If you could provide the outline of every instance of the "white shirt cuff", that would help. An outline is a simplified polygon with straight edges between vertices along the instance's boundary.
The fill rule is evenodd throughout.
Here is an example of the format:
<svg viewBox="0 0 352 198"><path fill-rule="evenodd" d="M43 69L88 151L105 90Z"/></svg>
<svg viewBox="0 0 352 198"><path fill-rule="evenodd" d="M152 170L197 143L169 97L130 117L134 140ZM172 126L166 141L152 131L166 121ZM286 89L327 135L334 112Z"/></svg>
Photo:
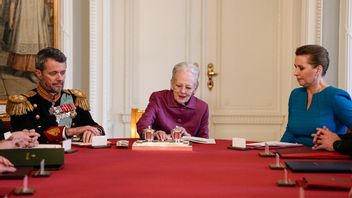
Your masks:
<svg viewBox="0 0 352 198"><path fill-rule="evenodd" d="M66 134L66 127L64 127L63 130L62 135L62 137L65 141L67 139Z"/></svg>
<svg viewBox="0 0 352 198"><path fill-rule="evenodd" d="M4 140L6 140L10 138L12 134L11 134L10 130L9 132L4 133Z"/></svg>

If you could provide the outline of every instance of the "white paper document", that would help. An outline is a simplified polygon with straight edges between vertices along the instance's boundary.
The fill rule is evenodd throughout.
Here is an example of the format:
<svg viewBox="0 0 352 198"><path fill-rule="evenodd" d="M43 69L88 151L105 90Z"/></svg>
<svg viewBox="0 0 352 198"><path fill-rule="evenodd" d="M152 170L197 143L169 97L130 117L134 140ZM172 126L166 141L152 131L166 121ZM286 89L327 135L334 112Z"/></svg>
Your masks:
<svg viewBox="0 0 352 198"><path fill-rule="evenodd" d="M245 144L248 146L260 147L264 147L266 143L269 147L271 146L280 147L287 147L298 146L302 146L302 144L295 143L291 143L276 141L266 141L266 142L250 143Z"/></svg>
<svg viewBox="0 0 352 198"><path fill-rule="evenodd" d="M82 142L72 141L72 145L81 147L85 147L94 146L91 142ZM111 143L111 141L107 141L106 144L102 144L105 145L110 145Z"/></svg>
<svg viewBox="0 0 352 198"><path fill-rule="evenodd" d="M87 142L88 143L82 142L80 142L72 141L71 145L80 146L84 147L87 146L91 146L92 144L93 143Z"/></svg>
<svg viewBox="0 0 352 198"><path fill-rule="evenodd" d="M188 141L197 143L206 144L216 144L215 139L211 139L210 137L210 139L198 137L186 136L184 136L180 139L183 141Z"/></svg>
<svg viewBox="0 0 352 198"><path fill-rule="evenodd" d="M32 148L61 148L63 147L59 144L39 144L36 146Z"/></svg>

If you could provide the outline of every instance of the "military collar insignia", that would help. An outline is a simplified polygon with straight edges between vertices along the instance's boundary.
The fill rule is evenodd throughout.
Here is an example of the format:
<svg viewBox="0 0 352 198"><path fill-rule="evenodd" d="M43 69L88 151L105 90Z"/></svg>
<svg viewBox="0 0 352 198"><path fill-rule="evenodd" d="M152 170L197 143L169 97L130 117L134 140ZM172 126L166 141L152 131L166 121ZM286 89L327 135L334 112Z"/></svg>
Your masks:
<svg viewBox="0 0 352 198"><path fill-rule="evenodd" d="M49 93L39 84L37 88L37 90L38 94L46 100L50 102L54 102L55 103L61 96L61 92L54 95L53 95L50 93Z"/></svg>

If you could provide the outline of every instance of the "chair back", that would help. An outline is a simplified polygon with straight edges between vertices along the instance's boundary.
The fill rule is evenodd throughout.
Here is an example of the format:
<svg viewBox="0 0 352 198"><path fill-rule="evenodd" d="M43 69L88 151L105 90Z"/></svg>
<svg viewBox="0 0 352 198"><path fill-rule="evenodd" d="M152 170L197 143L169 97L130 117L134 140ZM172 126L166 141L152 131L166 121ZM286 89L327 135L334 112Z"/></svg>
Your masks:
<svg viewBox="0 0 352 198"><path fill-rule="evenodd" d="M134 108L132 108L131 111L130 128L130 137L133 138L139 138L139 135L137 131L137 127L136 124L141 117L144 112L145 111L140 109Z"/></svg>

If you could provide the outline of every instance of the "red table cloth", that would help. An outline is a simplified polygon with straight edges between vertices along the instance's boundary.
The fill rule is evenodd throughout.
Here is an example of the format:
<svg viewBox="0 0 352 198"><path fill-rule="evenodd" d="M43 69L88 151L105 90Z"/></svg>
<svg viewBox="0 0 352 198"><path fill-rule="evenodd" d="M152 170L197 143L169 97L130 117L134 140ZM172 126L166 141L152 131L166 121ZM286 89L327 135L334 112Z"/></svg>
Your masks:
<svg viewBox="0 0 352 198"><path fill-rule="evenodd" d="M130 149L117 149L116 147L96 149L88 148L78 148L78 152L65 155L65 162L63 170L53 171L51 176L47 178L29 178L29 187L34 187L36 191L33 197L150 197L273 197L299 198L299 187L278 187L275 182L284 178L284 170L270 170L267 165L275 163L275 158L263 158L258 155L258 150L239 151L227 149L231 142L227 140L217 140L217 145L193 144L193 151L137 151L131 150L131 143L136 140L130 140ZM305 191L305 198L314 197L348 197L348 191L336 191L316 189ZM0 188L22 186L22 180L0 180ZM300 179L308 173L293 173L288 170L288 178L293 179ZM342 175L350 178L350 174L332 174L325 175Z"/></svg>

